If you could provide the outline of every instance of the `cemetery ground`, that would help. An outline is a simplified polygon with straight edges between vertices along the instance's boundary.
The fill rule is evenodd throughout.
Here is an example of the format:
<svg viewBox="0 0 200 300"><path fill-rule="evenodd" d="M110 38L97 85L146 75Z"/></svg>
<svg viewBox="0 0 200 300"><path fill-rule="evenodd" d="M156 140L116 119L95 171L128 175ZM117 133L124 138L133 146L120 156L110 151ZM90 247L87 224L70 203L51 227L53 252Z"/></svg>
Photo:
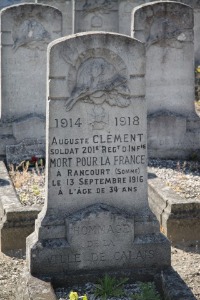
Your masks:
<svg viewBox="0 0 200 300"><path fill-rule="evenodd" d="M183 161L161 160L155 159L149 161L149 165L154 172L159 177L178 194L185 199L192 199L195 201L200 201L200 161ZM172 259L172 266L177 272L191 290L197 299L200 299L200 241L196 241L196 243L192 245L184 245L184 242L181 246L173 245L171 249ZM16 171L12 168L9 170L18 195L22 204L26 206L43 205L45 194L44 186L45 178L43 166L34 168L30 172L28 165L24 164L21 169ZM1 254L0 259L0 267L1 271L0 276L0 299L5 300L14 300L17 287L21 284L20 279L20 275L23 271L25 264L25 257L23 257L21 253L18 253L18 257L12 257ZM64 295L61 289L57 299Z"/></svg>

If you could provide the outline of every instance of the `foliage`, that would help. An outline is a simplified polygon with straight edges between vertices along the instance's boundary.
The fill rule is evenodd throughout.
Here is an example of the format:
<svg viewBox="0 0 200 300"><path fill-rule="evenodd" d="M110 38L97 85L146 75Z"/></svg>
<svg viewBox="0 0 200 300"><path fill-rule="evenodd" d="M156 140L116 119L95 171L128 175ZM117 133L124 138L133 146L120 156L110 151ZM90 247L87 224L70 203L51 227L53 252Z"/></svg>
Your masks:
<svg viewBox="0 0 200 300"><path fill-rule="evenodd" d="M126 283L128 280L127 278L119 279L117 279L113 277L110 277L107 273L103 278L98 281L98 284L95 284L95 296L100 297L103 299L107 299L109 297L118 297L123 296L124 292L123 293L122 285Z"/></svg>
<svg viewBox="0 0 200 300"><path fill-rule="evenodd" d="M156 291L155 284L151 282L143 283L141 282L139 285L141 292L142 293L133 295L133 300L161 300L161 298L158 292Z"/></svg>

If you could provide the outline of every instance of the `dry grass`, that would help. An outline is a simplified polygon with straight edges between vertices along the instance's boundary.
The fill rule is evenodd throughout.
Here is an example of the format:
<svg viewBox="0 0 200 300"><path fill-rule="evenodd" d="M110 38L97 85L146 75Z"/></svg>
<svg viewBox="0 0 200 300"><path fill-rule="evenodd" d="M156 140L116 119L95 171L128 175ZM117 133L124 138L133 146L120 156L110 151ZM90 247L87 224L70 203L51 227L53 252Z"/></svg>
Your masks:
<svg viewBox="0 0 200 300"><path fill-rule="evenodd" d="M29 162L22 161L19 165L15 167L14 165L9 165L9 174L12 180L13 184L15 188L19 188L25 184L30 180L31 175L29 171Z"/></svg>
<svg viewBox="0 0 200 300"><path fill-rule="evenodd" d="M45 179L44 166L43 166L40 161L40 167L36 161L34 165L30 167L30 163L27 161L22 161L18 166L10 165L9 168L9 174L15 188L20 201L22 205L42 204L44 200L44 183Z"/></svg>

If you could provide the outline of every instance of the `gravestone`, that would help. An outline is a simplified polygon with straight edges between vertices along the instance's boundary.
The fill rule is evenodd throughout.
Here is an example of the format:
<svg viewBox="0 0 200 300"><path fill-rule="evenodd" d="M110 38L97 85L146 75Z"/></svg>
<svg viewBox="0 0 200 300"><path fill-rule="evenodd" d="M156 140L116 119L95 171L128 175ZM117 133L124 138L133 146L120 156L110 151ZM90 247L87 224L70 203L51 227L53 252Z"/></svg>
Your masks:
<svg viewBox="0 0 200 300"><path fill-rule="evenodd" d="M101 31L118 32L118 0L95 1L91 0L75 0L75 33L79 32L90 31Z"/></svg>
<svg viewBox="0 0 200 300"><path fill-rule="evenodd" d="M1 12L1 79L0 87L1 91L1 113L0 136L2 138L1 149L1 155L5 153L6 145L13 145L17 143L21 143L25 138L34 139L43 139L45 142L45 124L46 106L45 102L46 96L46 51L48 43L55 39L62 36L62 17L61 12L54 8L49 6L36 4L23 4L4 8Z"/></svg>
<svg viewBox="0 0 200 300"><path fill-rule="evenodd" d="M199 154L200 140L200 133L199 129L200 121L195 112L194 103L194 60L193 55L194 51L193 36L193 11L191 7L180 3L171 2L155 2L135 8L133 12L133 36L146 44L146 95L148 111L148 143L149 155L152 157L177 158L186 158L190 157L194 154Z"/></svg>
<svg viewBox="0 0 200 300"><path fill-rule="evenodd" d="M76 282L83 271L85 276L91 272L103 272L111 270L120 271L128 269L131 273L137 273L138 269L143 269L145 275L170 265L170 245L164 236L159 233L158 224L148 207L147 196L146 118L145 83L144 85L145 67L144 59L145 53L143 44L128 37L109 33L77 34L77 35L60 39L50 44L49 49L49 84L47 134L47 196L44 208L36 222L35 232L27 238L27 259L29 267L31 273L38 276L43 274L53 278L64 277L68 281L72 280L72 274L76 274Z"/></svg>

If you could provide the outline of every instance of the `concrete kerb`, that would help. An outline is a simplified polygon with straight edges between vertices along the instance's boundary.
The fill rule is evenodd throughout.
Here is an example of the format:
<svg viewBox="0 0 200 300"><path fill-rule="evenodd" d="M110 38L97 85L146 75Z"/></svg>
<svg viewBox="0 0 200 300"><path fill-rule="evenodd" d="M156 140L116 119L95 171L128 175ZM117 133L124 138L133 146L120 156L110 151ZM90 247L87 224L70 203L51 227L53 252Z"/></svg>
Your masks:
<svg viewBox="0 0 200 300"><path fill-rule="evenodd" d="M149 280L156 282L155 283L157 288L165 300L175 300L173 299L180 300L185 299L190 300L194 300L196 299L191 291L180 277L177 272L174 271L173 268L167 268L166 270L156 273L158 274ZM45 280L36 278L30 275L30 274L25 266L24 270L20 276L19 281L20 283L16 291L16 300L26 299L27 300L35 299L48 300L56 300L57 298L55 294L54 289L50 282L46 282ZM95 281L94 277L92 282Z"/></svg>
<svg viewBox="0 0 200 300"><path fill-rule="evenodd" d="M149 169L148 190L148 198L150 207L153 212L156 216L160 223L161 230L168 238L174 245L188 244L192 244L200 242L200 202L189 199L183 199L177 194L168 186L152 172L150 167Z"/></svg>

